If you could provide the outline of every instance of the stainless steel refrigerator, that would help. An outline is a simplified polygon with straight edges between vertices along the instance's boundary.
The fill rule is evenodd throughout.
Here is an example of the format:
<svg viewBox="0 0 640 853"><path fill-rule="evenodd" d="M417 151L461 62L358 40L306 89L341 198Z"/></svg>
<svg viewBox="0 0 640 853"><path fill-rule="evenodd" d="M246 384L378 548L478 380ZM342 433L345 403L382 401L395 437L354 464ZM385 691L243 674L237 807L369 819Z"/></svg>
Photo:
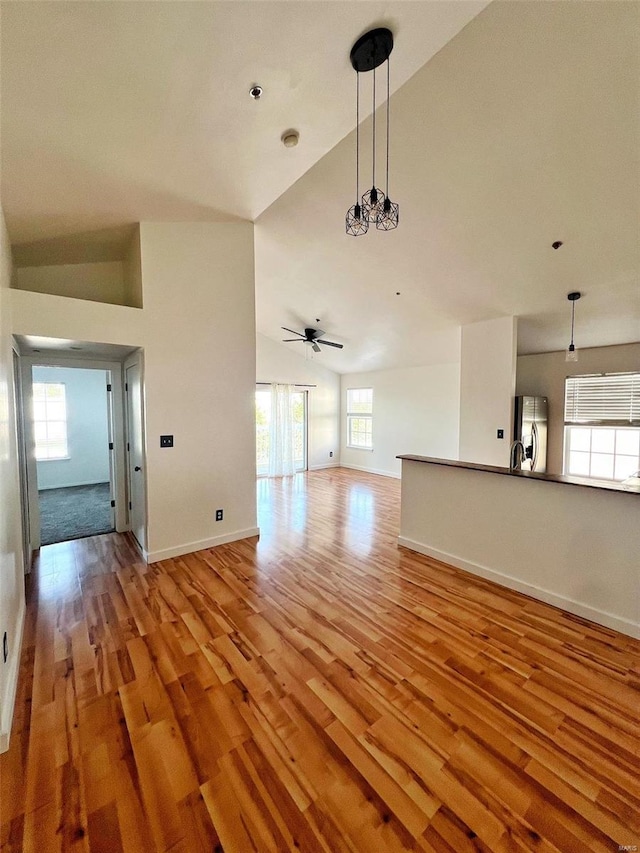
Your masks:
<svg viewBox="0 0 640 853"><path fill-rule="evenodd" d="M526 396L516 396L515 401L514 426L513 440L522 442L524 448L522 462L519 466L521 470L534 471L542 473L546 471L548 401L546 397Z"/></svg>

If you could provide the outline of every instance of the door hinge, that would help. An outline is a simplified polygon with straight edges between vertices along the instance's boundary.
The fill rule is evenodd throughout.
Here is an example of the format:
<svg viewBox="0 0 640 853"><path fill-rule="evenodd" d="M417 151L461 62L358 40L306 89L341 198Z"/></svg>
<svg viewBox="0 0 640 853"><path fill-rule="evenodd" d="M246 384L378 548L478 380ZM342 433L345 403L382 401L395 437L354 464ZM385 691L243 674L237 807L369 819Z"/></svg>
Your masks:
<svg viewBox="0 0 640 853"><path fill-rule="evenodd" d="M113 450L114 448L114 444L113 442L109 442L109 450Z"/></svg>
<svg viewBox="0 0 640 853"><path fill-rule="evenodd" d="M127 451L130 452L130 445L128 441L127 444Z"/></svg>
<svg viewBox="0 0 640 853"><path fill-rule="evenodd" d="M125 391L128 391L128 383L125 383Z"/></svg>
<svg viewBox="0 0 640 853"><path fill-rule="evenodd" d="M115 508L116 503L115 500L111 500L110 504L112 508Z"/></svg>
<svg viewBox="0 0 640 853"><path fill-rule="evenodd" d="M107 392L111 392L112 390L112 386L111 384L107 384Z"/></svg>
<svg viewBox="0 0 640 853"><path fill-rule="evenodd" d="M132 504L133 503L129 502L129 510L132 510Z"/></svg>

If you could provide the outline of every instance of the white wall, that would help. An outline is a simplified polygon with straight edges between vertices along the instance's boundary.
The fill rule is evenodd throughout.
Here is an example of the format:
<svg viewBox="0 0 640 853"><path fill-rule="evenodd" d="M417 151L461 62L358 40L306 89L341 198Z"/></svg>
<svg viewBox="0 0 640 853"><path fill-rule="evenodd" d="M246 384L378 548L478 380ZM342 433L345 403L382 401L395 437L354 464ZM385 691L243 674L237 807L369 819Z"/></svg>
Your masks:
<svg viewBox="0 0 640 853"><path fill-rule="evenodd" d="M19 667L21 638L24 619L24 582L20 524L20 499L19 495L13 378L13 363L11 333L11 307L9 297L11 273L11 252L3 214L0 208L0 651L4 633L8 634L9 658L5 663L0 652L0 751L7 749Z"/></svg>
<svg viewBox="0 0 640 853"><path fill-rule="evenodd" d="M321 365L321 355L316 359L307 359L304 355L305 346L301 346L301 354L297 355L285 347L261 335L257 335L256 360L256 382L276 382L316 386L308 388L308 466L310 470L333 466L339 464L340 449L339 430L340 402L340 376ZM328 456L331 451L334 457Z"/></svg>
<svg viewBox="0 0 640 853"><path fill-rule="evenodd" d="M513 420L513 398L515 394L516 356L516 320L513 316L462 326L461 347L459 459L489 465L508 466ZM504 439L497 439L497 429L504 429Z"/></svg>
<svg viewBox="0 0 640 853"><path fill-rule="evenodd" d="M34 367L32 372L33 382L64 382L67 408L67 429L68 459L41 461L37 463L38 489L47 489L108 482L110 478L108 441L107 372L102 370L50 367Z"/></svg>
<svg viewBox="0 0 640 853"><path fill-rule="evenodd" d="M521 395L539 395L548 397L549 412L547 472L562 474L563 462L564 422L564 397L566 377L582 374L615 372L640 371L640 343L623 345L584 349L579 349L579 359L577 363L566 363L564 351L521 356L517 360L516 394Z"/></svg>
<svg viewBox="0 0 640 853"><path fill-rule="evenodd" d="M456 363L443 364L358 374L346 374L341 377L341 462L342 466L398 477L401 470L401 461L395 458L399 454L414 454L457 459L459 416L460 365ZM347 448L346 411L346 396L347 388L371 387L373 391L373 450Z"/></svg>
<svg viewBox="0 0 640 853"><path fill-rule="evenodd" d="M147 545L151 561L256 533L254 392L256 379L253 242L253 226L249 223L142 223L140 228L144 309L97 303L17 290L12 290L13 332L143 347L145 355L146 469L148 504ZM161 449L159 445L160 434L174 434L174 448ZM224 508L224 521L215 523L215 509Z"/></svg>
<svg viewBox="0 0 640 853"><path fill-rule="evenodd" d="M129 296L126 289L122 261L27 267L15 268L12 286L15 288L113 304L128 304Z"/></svg>
<svg viewBox="0 0 640 853"><path fill-rule="evenodd" d="M402 500L400 544L625 633L640 637L640 619L638 591L638 556L640 552L640 526L638 522L638 494L624 493L510 475L404 460L402 476Z"/></svg>

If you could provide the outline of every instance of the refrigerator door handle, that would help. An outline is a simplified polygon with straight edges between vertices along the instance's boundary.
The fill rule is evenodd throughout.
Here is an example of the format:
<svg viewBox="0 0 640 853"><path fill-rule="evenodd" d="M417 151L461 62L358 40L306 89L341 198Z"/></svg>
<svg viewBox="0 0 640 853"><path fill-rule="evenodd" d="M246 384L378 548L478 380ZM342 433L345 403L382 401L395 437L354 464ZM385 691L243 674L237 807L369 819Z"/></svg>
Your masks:
<svg viewBox="0 0 640 853"><path fill-rule="evenodd" d="M536 425L535 420L532 424L532 433L533 455L531 462L531 471L535 471L536 467L538 455L539 441L537 423Z"/></svg>

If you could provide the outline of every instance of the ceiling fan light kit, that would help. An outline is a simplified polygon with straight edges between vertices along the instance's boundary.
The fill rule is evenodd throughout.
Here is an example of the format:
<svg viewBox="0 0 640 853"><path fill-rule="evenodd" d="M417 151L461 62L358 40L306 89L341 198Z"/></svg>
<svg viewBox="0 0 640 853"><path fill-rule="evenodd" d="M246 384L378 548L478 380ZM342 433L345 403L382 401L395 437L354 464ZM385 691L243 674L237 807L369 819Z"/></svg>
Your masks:
<svg viewBox="0 0 640 853"><path fill-rule="evenodd" d="M356 202L348 211L346 217L346 234L357 237L368 232L370 222L374 223L378 230L387 231L395 229L399 223L399 205L389 199L389 139L390 119L389 104L390 84L389 57L393 47L393 35L388 28L377 28L366 33L356 41L351 50L350 59L357 76L356 99ZM372 187L360 197L359 190L359 178L360 74L373 70L372 151ZM375 168L376 162L376 69L385 61L387 65L386 128L386 193L376 186Z"/></svg>

